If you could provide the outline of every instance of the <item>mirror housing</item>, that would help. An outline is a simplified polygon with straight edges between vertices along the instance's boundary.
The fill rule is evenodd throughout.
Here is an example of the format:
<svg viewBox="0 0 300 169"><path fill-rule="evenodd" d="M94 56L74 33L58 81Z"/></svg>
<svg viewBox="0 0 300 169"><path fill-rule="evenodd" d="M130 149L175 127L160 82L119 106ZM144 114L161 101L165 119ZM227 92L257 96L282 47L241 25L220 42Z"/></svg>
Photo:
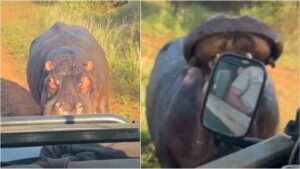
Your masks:
<svg viewBox="0 0 300 169"><path fill-rule="evenodd" d="M247 58L243 56L232 53L225 53L220 56L215 66L210 78L201 113L201 123L204 128L218 135L236 138L241 138L246 136L249 132L256 114L257 104L259 101L266 82L266 71L263 63L257 60Z"/></svg>

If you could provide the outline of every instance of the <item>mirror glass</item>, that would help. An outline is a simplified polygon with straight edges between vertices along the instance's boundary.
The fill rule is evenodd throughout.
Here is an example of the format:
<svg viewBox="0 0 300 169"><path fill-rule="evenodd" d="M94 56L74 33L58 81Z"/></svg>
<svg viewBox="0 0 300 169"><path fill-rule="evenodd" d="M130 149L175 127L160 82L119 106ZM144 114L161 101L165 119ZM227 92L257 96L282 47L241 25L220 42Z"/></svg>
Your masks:
<svg viewBox="0 0 300 169"><path fill-rule="evenodd" d="M250 126L255 113L256 106L258 102L262 89L264 86L266 78L264 66L258 61L231 54L226 54L221 56L217 63L211 76L204 104L202 123L204 127L220 134L232 137L241 137L246 135Z"/></svg>

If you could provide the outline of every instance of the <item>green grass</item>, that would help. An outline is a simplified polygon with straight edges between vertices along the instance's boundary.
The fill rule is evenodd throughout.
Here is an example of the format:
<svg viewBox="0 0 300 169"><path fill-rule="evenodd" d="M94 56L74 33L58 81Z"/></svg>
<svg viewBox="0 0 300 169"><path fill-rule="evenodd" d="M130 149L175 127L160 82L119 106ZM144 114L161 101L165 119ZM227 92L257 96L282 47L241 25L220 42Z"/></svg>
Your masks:
<svg viewBox="0 0 300 169"><path fill-rule="evenodd" d="M28 56L30 45L33 39L33 37L36 37L42 29L37 23L38 18L37 15L32 15L31 17L14 20L6 24L1 27L2 37L2 42L9 47L10 50L9 50L12 55L17 60L22 72L25 72ZM36 29L32 29L33 26Z"/></svg>
<svg viewBox="0 0 300 169"><path fill-rule="evenodd" d="M142 18L141 22L142 26L142 31L154 35L159 36L162 34L171 34L176 36L176 37L185 35L187 31L188 31L192 28L197 24L204 21L204 19L208 17L210 13L207 9L200 6L190 5L182 7L176 12L174 8L169 3L165 2L141 2L142 14Z"/></svg>
<svg viewBox="0 0 300 169"><path fill-rule="evenodd" d="M129 2L128 4L118 7L114 7L110 6L108 11L106 4L111 5L105 2L58 2L51 5L39 4L40 5L35 4L36 7L32 13L28 16L15 19L1 27L3 43L8 46L9 50L18 62L23 72L25 72L26 64L31 41L41 33L46 30L58 21L69 24L73 24L81 26L89 30L91 34L95 37L105 52L108 60L110 70L110 74L113 81L112 88L112 92L119 97L138 102L139 100L139 74L140 70L139 61L139 56L138 52L139 48L138 41L139 43L139 2Z"/></svg>

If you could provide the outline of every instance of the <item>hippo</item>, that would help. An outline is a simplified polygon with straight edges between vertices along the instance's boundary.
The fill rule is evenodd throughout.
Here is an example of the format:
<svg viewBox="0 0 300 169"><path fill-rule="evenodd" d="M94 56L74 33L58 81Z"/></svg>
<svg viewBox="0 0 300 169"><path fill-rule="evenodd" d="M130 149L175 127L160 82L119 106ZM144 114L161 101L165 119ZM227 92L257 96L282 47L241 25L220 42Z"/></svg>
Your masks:
<svg viewBox="0 0 300 169"><path fill-rule="evenodd" d="M33 97L39 104L43 115L69 115L86 114L108 112L109 82L108 69L108 65L105 54L95 38L85 28L74 25L68 25L63 23L57 22L53 26L33 40L31 44L27 66L27 79L30 90Z"/></svg>
<svg viewBox="0 0 300 169"><path fill-rule="evenodd" d="M283 49L282 41L278 33L273 29L258 19L253 16L249 15L238 17L227 17L223 15L216 15L209 18L202 24L196 27L185 37L173 40L162 47L156 59L155 64L151 73L146 93L146 114L149 132L155 147L155 152L161 167L195 167L217 158L219 153L218 143L215 140L214 136L203 128L200 123L203 104L209 78L216 60L220 54L226 52L235 53L247 57L248 53L265 64L275 67L275 62L281 54ZM272 82L269 76L267 76L267 81L262 94L253 123L247 136L264 139L273 136L276 132L279 120L278 107L276 96Z"/></svg>

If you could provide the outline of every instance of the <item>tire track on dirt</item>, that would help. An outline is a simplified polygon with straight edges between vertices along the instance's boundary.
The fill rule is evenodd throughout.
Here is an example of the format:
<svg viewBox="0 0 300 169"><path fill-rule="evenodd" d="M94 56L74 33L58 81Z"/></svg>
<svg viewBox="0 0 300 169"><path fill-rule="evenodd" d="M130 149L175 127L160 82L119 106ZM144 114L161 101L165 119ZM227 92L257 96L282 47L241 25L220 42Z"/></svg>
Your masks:
<svg viewBox="0 0 300 169"><path fill-rule="evenodd" d="M37 103L33 99L28 89L28 85L26 80L26 76L16 68L16 63L13 59L9 52L8 48L2 45L1 46L1 110L2 116L22 116L35 115L39 115L39 107Z"/></svg>

